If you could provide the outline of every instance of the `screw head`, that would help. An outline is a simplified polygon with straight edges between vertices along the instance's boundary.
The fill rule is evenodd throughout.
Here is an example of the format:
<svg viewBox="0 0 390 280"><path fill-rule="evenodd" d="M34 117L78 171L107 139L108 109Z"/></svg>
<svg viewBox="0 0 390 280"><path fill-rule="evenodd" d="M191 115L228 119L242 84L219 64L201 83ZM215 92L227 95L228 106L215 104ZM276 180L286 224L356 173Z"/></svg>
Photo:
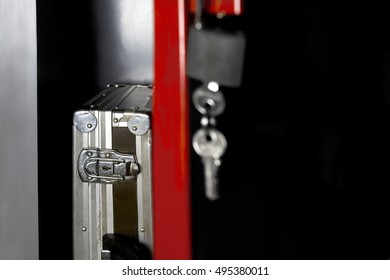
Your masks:
<svg viewBox="0 0 390 280"><path fill-rule="evenodd" d="M140 172L140 168L138 164L136 163L131 163L130 166L130 171L131 175L135 176L139 174Z"/></svg>

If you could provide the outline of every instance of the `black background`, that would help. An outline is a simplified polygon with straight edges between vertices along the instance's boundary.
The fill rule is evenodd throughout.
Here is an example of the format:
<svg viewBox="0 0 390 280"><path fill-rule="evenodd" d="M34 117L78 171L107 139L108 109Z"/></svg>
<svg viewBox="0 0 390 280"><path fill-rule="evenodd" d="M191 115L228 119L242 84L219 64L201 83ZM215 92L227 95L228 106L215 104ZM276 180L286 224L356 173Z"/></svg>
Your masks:
<svg viewBox="0 0 390 280"><path fill-rule="evenodd" d="M38 155L39 229L40 259L46 259L65 260L73 258L72 239L72 133L73 112L96 93L94 64L95 60L94 38L91 5L90 1L61 1L37 0L38 67Z"/></svg>
<svg viewBox="0 0 390 280"><path fill-rule="evenodd" d="M228 149L222 160L220 175L221 200L213 202L205 200L203 189L203 170L198 156L192 151L191 163L193 198L193 234L195 259L389 259L390 252L389 164L389 126L390 54L387 15L384 8L372 1L249 1L244 1L244 14L240 17L226 18L216 23L222 27L242 29L247 38L242 87L238 88L220 88L225 96L227 105L225 113L217 117L218 127L228 138ZM72 114L83 103L98 92L95 69L94 28L92 10L93 1L60 1L38 0L38 96L40 259L72 259ZM191 133L199 127L199 114L192 106L191 117ZM196 81L191 81L191 90L200 84ZM208 17L207 24L215 24L216 20Z"/></svg>

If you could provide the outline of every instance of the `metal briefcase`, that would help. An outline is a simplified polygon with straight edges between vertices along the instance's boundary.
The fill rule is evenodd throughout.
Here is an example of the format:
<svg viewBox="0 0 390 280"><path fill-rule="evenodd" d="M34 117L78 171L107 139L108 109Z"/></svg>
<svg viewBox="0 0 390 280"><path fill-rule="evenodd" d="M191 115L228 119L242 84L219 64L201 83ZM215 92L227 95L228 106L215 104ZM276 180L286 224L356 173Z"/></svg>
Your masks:
<svg viewBox="0 0 390 280"><path fill-rule="evenodd" d="M108 87L85 104L86 109L75 111L73 119L73 259L149 259L153 250L153 236L151 176L151 109L153 90L152 86L130 85L114 85Z"/></svg>

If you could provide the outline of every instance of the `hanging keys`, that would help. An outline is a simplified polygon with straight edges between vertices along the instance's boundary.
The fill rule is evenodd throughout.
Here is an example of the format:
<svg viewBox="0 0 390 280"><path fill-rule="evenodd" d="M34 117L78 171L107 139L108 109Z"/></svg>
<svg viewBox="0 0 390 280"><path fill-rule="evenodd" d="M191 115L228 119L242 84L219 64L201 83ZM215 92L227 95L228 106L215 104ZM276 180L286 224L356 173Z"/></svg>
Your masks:
<svg viewBox="0 0 390 280"><path fill-rule="evenodd" d="M219 90L219 85L215 82L211 82L206 86L199 87L193 94L193 103L199 112L203 115L201 121L202 128L197 131L193 137L193 147L197 154L201 156L204 167L205 185L205 193L207 198L211 200L215 200L219 198L219 193L217 175L219 167L221 164L221 158L225 152L227 147L227 141L223 134L215 128L216 122L215 117L221 114L225 109L225 100L223 94Z"/></svg>
<svg viewBox="0 0 390 280"><path fill-rule="evenodd" d="M188 34L187 51L187 64L186 73L189 78L195 79L201 81L202 85L193 92L192 101L196 109L202 114L201 121L201 128L193 135L193 147L197 154L201 156L204 167L206 197L211 200L215 200L219 198L217 174L221 163L220 159L226 151L227 145L226 139L222 133L215 129L216 123L215 117L223 113L225 109L225 99L223 93L219 90L219 86L232 87L240 87L243 69L246 40L245 36L242 31L224 30L220 28L208 26L203 21L203 14L205 6L204 0L195 0L196 4L194 23L190 26Z"/></svg>
<svg viewBox="0 0 390 280"><path fill-rule="evenodd" d="M210 200L215 200L219 198L218 178L217 175L219 167L221 164L221 158L224 154L227 147L227 143L226 139L222 133L216 129L212 128L206 129L203 128L198 130L194 135L193 140L193 147L195 151L201 158L204 166L205 186L205 191L206 197Z"/></svg>

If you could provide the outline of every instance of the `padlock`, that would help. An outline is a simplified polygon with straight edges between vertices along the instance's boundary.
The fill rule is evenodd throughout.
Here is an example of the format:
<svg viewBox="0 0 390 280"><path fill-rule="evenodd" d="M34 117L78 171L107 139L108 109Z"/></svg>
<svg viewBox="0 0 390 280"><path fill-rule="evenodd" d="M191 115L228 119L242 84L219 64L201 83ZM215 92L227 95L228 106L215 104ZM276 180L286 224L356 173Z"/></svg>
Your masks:
<svg viewBox="0 0 390 280"><path fill-rule="evenodd" d="M205 28L197 29L192 25L189 30L188 39L187 64L187 76L191 78L199 80L205 83L213 81L222 86L233 87L239 87L241 84L245 50L246 39L243 33L239 31L234 33L216 29Z"/></svg>

